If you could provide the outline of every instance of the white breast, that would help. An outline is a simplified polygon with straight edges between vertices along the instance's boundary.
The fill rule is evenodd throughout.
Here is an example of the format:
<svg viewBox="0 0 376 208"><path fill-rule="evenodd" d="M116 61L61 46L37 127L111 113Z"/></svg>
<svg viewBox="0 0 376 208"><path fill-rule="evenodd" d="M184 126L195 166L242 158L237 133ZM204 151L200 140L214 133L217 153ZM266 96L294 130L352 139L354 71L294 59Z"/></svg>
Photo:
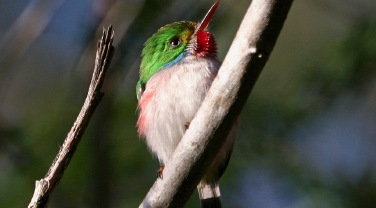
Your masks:
<svg viewBox="0 0 376 208"><path fill-rule="evenodd" d="M189 124L198 110L221 64L216 59L191 56L187 56L178 63L170 67L164 69L154 75L147 83L142 96L139 102L140 116L137 124L140 135L145 137L148 146L157 156L161 163L165 163L169 159L177 145L181 139L186 129L186 125Z"/></svg>

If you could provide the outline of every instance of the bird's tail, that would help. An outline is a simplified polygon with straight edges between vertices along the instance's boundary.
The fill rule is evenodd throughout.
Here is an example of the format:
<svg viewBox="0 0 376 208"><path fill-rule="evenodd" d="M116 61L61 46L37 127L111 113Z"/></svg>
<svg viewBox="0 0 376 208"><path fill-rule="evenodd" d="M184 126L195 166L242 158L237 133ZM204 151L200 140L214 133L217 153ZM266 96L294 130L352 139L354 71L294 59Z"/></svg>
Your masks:
<svg viewBox="0 0 376 208"><path fill-rule="evenodd" d="M219 185L218 183L212 184L202 183L201 181L197 187L201 204L201 208L221 208L221 202Z"/></svg>

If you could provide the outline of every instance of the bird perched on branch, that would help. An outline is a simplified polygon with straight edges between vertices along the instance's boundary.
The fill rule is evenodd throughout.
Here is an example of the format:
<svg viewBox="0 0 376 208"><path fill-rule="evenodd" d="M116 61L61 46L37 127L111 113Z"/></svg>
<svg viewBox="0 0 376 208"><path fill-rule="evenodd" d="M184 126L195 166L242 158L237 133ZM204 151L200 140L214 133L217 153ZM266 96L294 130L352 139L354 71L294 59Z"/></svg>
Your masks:
<svg viewBox="0 0 376 208"><path fill-rule="evenodd" d="M161 177L165 163L169 160L202 103L220 67L220 63L217 59L217 49L214 37L207 29L208 26L219 3L217 0L201 22L181 21L168 24L161 28L145 42L143 51L140 69L140 77L136 87L138 101L139 115L137 126L140 137L144 137L149 148L158 157L161 167L157 174ZM202 207L221 207L219 180L226 168L232 151L234 137L230 135L197 187Z"/></svg>

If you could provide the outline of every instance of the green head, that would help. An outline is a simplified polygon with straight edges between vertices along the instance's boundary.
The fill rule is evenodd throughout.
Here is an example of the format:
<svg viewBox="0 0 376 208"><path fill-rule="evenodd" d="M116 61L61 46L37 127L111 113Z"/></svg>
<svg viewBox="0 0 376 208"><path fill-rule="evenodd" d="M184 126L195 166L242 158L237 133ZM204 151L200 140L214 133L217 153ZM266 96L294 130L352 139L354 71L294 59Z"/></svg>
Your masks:
<svg viewBox="0 0 376 208"><path fill-rule="evenodd" d="M179 55L184 53L189 42L195 30L196 23L187 21L183 21L169 24L161 28L151 37L147 40L142 51L142 57L140 69L140 81L145 82L154 74L160 70L166 65L176 59Z"/></svg>
<svg viewBox="0 0 376 208"><path fill-rule="evenodd" d="M168 24L161 28L145 42L142 52L142 58L140 68L140 78L137 84L137 97L140 98L144 87L149 79L156 73L164 68L172 65L180 61L183 57L188 55L205 56L216 56L216 44L214 38L206 29L220 1L218 0L211 8L203 20L199 23L187 21L182 21Z"/></svg>

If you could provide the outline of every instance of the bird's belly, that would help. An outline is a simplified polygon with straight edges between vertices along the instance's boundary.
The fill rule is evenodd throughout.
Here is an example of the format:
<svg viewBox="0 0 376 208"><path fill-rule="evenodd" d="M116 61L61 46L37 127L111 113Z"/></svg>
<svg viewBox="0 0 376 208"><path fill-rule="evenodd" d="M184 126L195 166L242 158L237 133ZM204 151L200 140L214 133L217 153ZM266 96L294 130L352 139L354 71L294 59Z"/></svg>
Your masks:
<svg viewBox="0 0 376 208"><path fill-rule="evenodd" d="M187 63L185 64L177 64L171 67L162 70L153 76L148 82L139 103L140 114L137 126L140 135L146 138L146 142L148 146L157 156L161 163L165 163L169 159L182 137L186 129L198 110L216 74L220 64L215 60L208 59L194 64Z"/></svg>

